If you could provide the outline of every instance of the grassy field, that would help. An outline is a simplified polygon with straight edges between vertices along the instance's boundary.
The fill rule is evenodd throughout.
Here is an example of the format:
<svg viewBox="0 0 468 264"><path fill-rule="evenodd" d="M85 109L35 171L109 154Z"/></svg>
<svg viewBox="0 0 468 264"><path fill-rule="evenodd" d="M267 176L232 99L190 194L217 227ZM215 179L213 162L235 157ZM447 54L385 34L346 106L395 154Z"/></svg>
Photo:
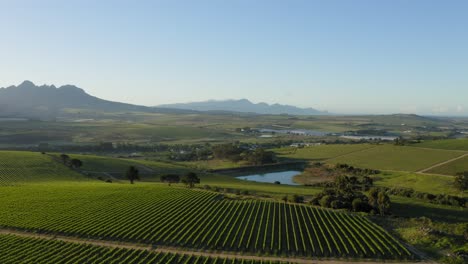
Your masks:
<svg viewBox="0 0 468 264"><path fill-rule="evenodd" d="M160 175L170 173L183 174L192 171L198 172L201 179L201 185L209 185L214 188L241 190L246 190L258 194L262 194L278 198L282 195L287 194L312 195L317 193L321 190L316 188L301 186L279 185L275 184L254 182L236 179L235 177L218 174L199 172L200 169L204 170L205 168L193 165L198 164L198 162L192 163L187 162L171 163L133 159L127 159L89 155L71 155L72 158L78 158L83 160L84 166L81 168L86 171L105 172L110 172L118 179L125 181L124 173L131 165L139 167L142 174L141 179L144 181L159 182ZM221 162L218 164L229 166L230 162ZM217 165L216 161L206 161L209 162L215 162Z"/></svg>
<svg viewBox="0 0 468 264"><path fill-rule="evenodd" d="M360 216L339 212L314 208L309 206L258 200L237 200L225 199L217 193L184 188L170 187L158 184L120 185L104 184L77 183L42 186L36 185L17 187L2 187L0 210L0 226L47 232L57 232L65 235L99 238L122 241L151 243L156 245L175 246L188 248L245 252L276 255L395 259L406 259L414 256L382 229Z"/></svg>
<svg viewBox="0 0 468 264"><path fill-rule="evenodd" d="M110 157L99 156L93 155L81 155L71 154L70 157L73 158L77 158L83 161L83 167L80 169L87 171L113 172L118 173L125 173L129 166L135 166L140 167L141 172L166 173L171 173L184 172L188 171L188 168L184 166L172 163L153 161L138 159L130 159Z"/></svg>
<svg viewBox="0 0 468 264"><path fill-rule="evenodd" d="M71 154L70 158L80 158L83 162L82 171L93 171L98 173L85 173L95 177L94 178L88 177L68 168L59 162L53 160L53 158L47 154L23 151L0 151L0 185L9 185L39 183L53 183L57 181L84 181L99 182L96 177L105 177L104 172L111 172L113 176L117 178L117 183L126 183L127 181L124 176L125 171L132 165L139 167L142 173L141 177L142 181L148 182L159 182L160 174L173 173L182 174L194 170L193 168L171 163L153 161L126 159L89 155L77 155ZM266 195L278 198L285 194L314 195L321 189L302 186L279 185L275 184L253 182L237 179L231 176L199 172L201 180L201 186L206 185L223 189L237 190L241 191L244 190L261 195Z"/></svg>
<svg viewBox="0 0 468 264"><path fill-rule="evenodd" d="M464 157L464 158L459 159L443 165L436 167L428 171L428 173L442 174L447 175L456 175L456 174L461 172L468 171L468 157Z"/></svg>
<svg viewBox="0 0 468 264"><path fill-rule="evenodd" d="M245 162L235 162L228 160L224 160L215 159L211 160L202 160L198 161L180 162L180 163L189 167L195 168L197 169L204 170L219 169L232 168L250 165Z"/></svg>
<svg viewBox="0 0 468 264"><path fill-rule="evenodd" d="M402 146L384 145L380 145L380 146L342 156L328 160L327 163L344 163L363 168L386 170L408 171L411 172L422 170L435 164L463 155L463 152L432 149L434 150Z"/></svg>
<svg viewBox="0 0 468 264"><path fill-rule="evenodd" d="M314 160L318 161L328 159L347 154L360 151L371 148L375 147L374 145L366 144L338 144L334 145L325 145L313 146L301 148L294 148L292 147L275 149L273 150L279 157L295 159L308 160Z"/></svg>
<svg viewBox="0 0 468 264"><path fill-rule="evenodd" d="M455 178L448 176L425 174L419 174L408 172L403 172L383 171L382 173L375 176L374 184L377 186L390 187L411 188L416 191L437 194L464 195L464 193L456 189L453 184Z"/></svg>
<svg viewBox="0 0 468 264"><path fill-rule="evenodd" d="M464 138L465 139L453 139L441 140L427 141L420 143L414 145L414 146L428 148L442 149L451 150L455 150L468 151L468 139Z"/></svg>
<svg viewBox="0 0 468 264"><path fill-rule="evenodd" d="M65 181L87 180L86 178L72 170L54 161L49 155L33 152L1 151L0 152L0 185L7 185L24 183L29 182Z"/></svg>
<svg viewBox="0 0 468 264"><path fill-rule="evenodd" d="M464 235L466 228L466 222L454 223L440 222L432 221L425 217L417 218L391 218L373 217L371 219L388 230L397 237L418 248L433 259L437 259L442 263L466 263L461 256L457 261L446 257L451 252L451 248L453 249L467 251L468 247Z"/></svg>
<svg viewBox="0 0 468 264"><path fill-rule="evenodd" d="M398 196L392 196L391 199L392 203L391 210L393 214L403 217L412 218L418 218L423 216L431 219L435 221L450 223L468 223L468 212L466 208L450 206L428 203L424 201L413 198L409 198Z"/></svg>

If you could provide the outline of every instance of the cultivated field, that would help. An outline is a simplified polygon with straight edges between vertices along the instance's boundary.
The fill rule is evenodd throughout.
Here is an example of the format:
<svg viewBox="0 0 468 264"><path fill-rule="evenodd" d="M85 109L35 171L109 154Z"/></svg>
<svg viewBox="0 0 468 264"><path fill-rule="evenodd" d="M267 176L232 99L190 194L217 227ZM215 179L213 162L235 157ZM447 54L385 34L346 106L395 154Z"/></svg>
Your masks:
<svg viewBox="0 0 468 264"><path fill-rule="evenodd" d="M1 192L2 200L0 207L0 226L35 231L111 240L149 243L157 245L173 246L198 249L247 252L258 254L297 256L396 259L410 259L414 256L403 246L385 231L365 218L351 214L315 208L309 206L257 200L231 200L213 192L190 190L185 188L169 187L156 184L141 184L133 186L126 184L104 184L77 183L40 186L4 187Z"/></svg>
<svg viewBox="0 0 468 264"><path fill-rule="evenodd" d="M66 181L85 180L85 177L56 162L48 155L39 153L30 152L0 151L0 185L7 185L18 184L28 182Z"/></svg>
<svg viewBox="0 0 468 264"><path fill-rule="evenodd" d="M414 145L418 147L433 148L438 149L455 150L468 151L468 139L464 138L465 139L455 139L439 140L427 141L420 143Z"/></svg>
<svg viewBox="0 0 468 264"><path fill-rule="evenodd" d="M338 144L334 145L325 145L313 146L301 148L296 148L292 147L286 148L274 149L278 156L287 158L309 160L317 160L317 161L334 158L339 156L361 151L367 149L375 147L375 146L368 144Z"/></svg>
<svg viewBox="0 0 468 264"><path fill-rule="evenodd" d="M165 143L170 144L185 143L222 142L238 140L252 142L267 142L273 140L260 138L255 134L247 134L236 132L237 128L249 127L254 128L270 128L307 129L326 132L335 133L365 129L377 129L400 133L409 129L422 135L433 135L437 133L440 137L447 134L451 131L433 132L419 129L423 126L444 126L453 125L451 121L438 120L417 116L408 115L362 116L304 116L268 115L262 116L236 113L226 114L195 113L187 114L153 113L128 112L122 113L110 113L80 109L66 109L65 115L59 122L43 121L3 121L0 137L0 146L12 146L16 147L20 145L30 146L45 142L51 144L84 144L104 142L119 142L143 144ZM275 135L275 139L289 139L296 140L299 138L286 135ZM299 137L300 140L310 138ZM337 140L334 136L331 140Z"/></svg>
<svg viewBox="0 0 468 264"><path fill-rule="evenodd" d="M128 168L130 166L137 166L142 174L151 174L155 175L156 174L179 173L187 172L189 168L171 163L144 160L130 159L121 158L107 157L92 155L79 155L71 154L70 156L73 158L77 158L83 161L83 166L81 170L85 171L104 172L111 173L122 176ZM147 180L150 178L146 177L144 178Z"/></svg>
<svg viewBox="0 0 468 264"><path fill-rule="evenodd" d="M402 146L384 145L380 145L380 146L353 153L328 160L326 161L329 163L344 163L363 168L367 168L383 170L388 170L407 171L412 172L421 170L436 164L442 162L458 157L464 154L463 152L432 149L426 149Z"/></svg>
<svg viewBox="0 0 468 264"><path fill-rule="evenodd" d="M357 260L417 260L421 257L415 255L389 233L362 215L318 208L303 204L277 202L285 195L305 195L306 199L324 189L319 187L293 186L243 181L230 176L213 174L199 171L185 163L170 163L153 161L70 154L71 158L78 158L84 162L82 170L118 174L119 180L108 183L84 176L60 163L55 156L33 152L1 151L0 172L2 183L0 190L0 232L6 233L10 230L23 231L29 234L46 234L81 240L89 239L106 243L126 243L156 247L156 252L151 247L147 250L136 247L118 248L103 247L98 244L91 245L9 235L0 235L0 263L50 263L49 258L55 260L62 256L56 263L148 263L204 263L274 263L278 260L259 261L253 256L267 256L271 259L302 258L323 258ZM316 160L345 163L364 168L398 170L386 171L374 176L376 186L411 188L417 191L437 194L466 195L453 189L453 176L434 175L400 171L420 170L464 154L463 152L388 145L355 144L351 145L324 145L295 150L290 148L275 150L291 159ZM433 204L418 199L392 196L391 213L397 216L418 218L424 216L457 229L467 220L466 210L459 207ZM157 182L162 173L184 173L195 170L206 190L184 188L182 184L166 185ZM144 181L131 185L122 177L130 164L139 167ZM461 159L433 169L452 168L454 162L464 163L467 159ZM252 255L252 259L235 259L235 254ZM178 254L162 250L171 248L189 253ZM232 190L249 191L247 195L235 195ZM2 250L9 250L7 245L15 250L2 255ZM391 231L400 234L399 229Z"/></svg>
<svg viewBox="0 0 468 264"><path fill-rule="evenodd" d="M458 173L465 172L463 171L468 171L468 156L462 158L433 168L430 170L426 172L431 173L438 174L451 175L455 175Z"/></svg>
<svg viewBox="0 0 468 264"><path fill-rule="evenodd" d="M222 257L209 257L170 253L166 252L160 252L138 249L132 249L120 247L113 247L113 248L82 243L74 243L44 239L30 238L20 237L12 235L0 235L0 262L4 264L27 263L93 263L126 263L130 264L149 263L159 263L164 264L168 263L193 264L248 264L288 264L288 262L245 260L230 259Z"/></svg>
<svg viewBox="0 0 468 264"><path fill-rule="evenodd" d="M426 174L422 174L407 172L391 172L385 171L380 174L375 176L374 184L377 186L388 187L411 188L416 191L430 193L435 194L439 194L462 195L463 193L455 188L453 184L454 178L449 176L439 175Z"/></svg>

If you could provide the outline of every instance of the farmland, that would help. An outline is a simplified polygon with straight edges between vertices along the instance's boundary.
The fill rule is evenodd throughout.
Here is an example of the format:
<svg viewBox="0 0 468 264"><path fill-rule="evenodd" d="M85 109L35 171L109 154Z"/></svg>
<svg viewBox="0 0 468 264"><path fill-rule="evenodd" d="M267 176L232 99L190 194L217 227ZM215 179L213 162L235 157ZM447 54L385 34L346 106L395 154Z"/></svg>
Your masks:
<svg viewBox="0 0 468 264"><path fill-rule="evenodd" d="M27 152L5 151L0 151L0 185L5 185L18 184L28 182L66 181L86 180L83 176L55 162L50 156L39 153Z"/></svg>
<svg viewBox="0 0 468 264"><path fill-rule="evenodd" d="M414 146L421 147L438 149L455 150L468 151L468 140L466 139L447 139L445 140L438 140L428 141L416 144Z"/></svg>
<svg viewBox="0 0 468 264"><path fill-rule="evenodd" d="M447 194L458 195L463 194L453 186L453 177L441 175L424 174L420 174L408 172L390 172L386 171L379 174L376 178L375 182L376 186L391 187L407 188L411 188L416 191L437 194Z"/></svg>
<svg viewBox="0 0 468 264"><path fill-rule="evenodd" d="M377 147L327 160L328 163L345 163L364 168L370 168L383 170L416 171L424 169L438 163L461 156L464 152L432 149L425 149L402 146L382 145Z"/></svg>
<svg viewBox="0 0 468 264"><path fill-rule="evenodd" d="M30 120L24 121L2 121L2 127L0 131L0 146L30 146L45 142L52 145L89 144L108 141L117 142L127 142L143 144L165 143L169 144L190 143L218 143L237 140L247 142L268 142L273 139L260 138L258 134L248 134L236 132L236 128L250 127L255 128L268 128L307 129L331 133L342 133L346 131L357 131L361 129L380 129L400 133L404 130L410 129L423 135L431 135L435 132L420 130L421 125L444 125L468 127L465 123L455 124L445 121L410 115L360 116L289 116L275 115L261 116L237 113L223 114L195 113L190 114L148 113L131 112L125 113L111 113L68 109L60 122ZM287 135L275 135L274 140L282 139L301 140L316 140L319 138L312 138ZM436 132L440 135L447 135L450 131ZM336 141L337 137L332 136L326 140ZM404 128L400 125L405 122Z"/></svg>
<svg viewBox="0 0 468 264"><path fill-rule="evenodd" d="M160 245L211 250L236 251L274 255L329 257L403 259L413 258L412 254L385 231L361 216L320 209L302 205L280 203L272 201L246 200L230 200L212 192L190 190L183 188L161 186L153 184L142 184L138 188L138 192L129 192L130 185L115 185L79 183L71 185L50 185L45 189L39 185L23 186L30 195L26 197L14 187L3 187L1 197L3 202L0 206L0 226L40 232L49 232L74 236L100 238L111 240L141 242ZM43 210L46 203L49 209ZM364 234L359 230L368 230Z"/></svg>
<svg viewBox="0 0 468 264"><path fill-rule="evenodd" d="M126 170L129 166L135 166L139 168L141 172L145 175L144 180L156 180L150 177L160 174L169 173L180 173L185 172L189 169L187 167L176 164L165 162L131 159L120 158L99 156L93 155L75 155L70 155L83 161L83 167L81 167L81 170L85 171L110 173L119 177L122 178Z"/></svg>
<svg viewBox="0 0 468 264"><path fill-rule="evenodd" d="M209 172L211 168L231 168L246 165L242 162L215 159L180 162L161 159L158 153L148 157L120 158L120 153L110 153L106 155L69 153L69 157L83 160L82 168L72 169L65 166L59 160L59 152L42 154L38 152L1 151L0 218L0 230L6 230L71 238L83 241L87 240L138 245L150 245L150 249L128 248L112 248L89 244L5 235L0 235L0 249L8 243L24 254L5 254L0 257L0 262L13 263L20 261L33 263L63 255L63 263L90 262L146 263L151 259L153 263L278 263L274 261L257 262L253 259L235 259L234 255L259 256L288 260L301 259L323 259L417 261L422 257L408 248L401 240L412 239L397 226L386 226L385 217L375 217L362 213L354 213L316 207L307 204L312 197L322 191L322 187L300 186L242 181L233 177ZM416 172L466 154L462 151L365 143L361 144L324 144L301 148L286 147L273 149L280 161L324 162L330 164L345 163L362 168L380 169L382 173L372 176L376 187L410 188L416 191L440 195L467 196L453 187L453 177L435 174L452 174L463 167L467 159L455 160L424 173ZM457 226L466 221L466 208L429 203L420 199L391 196L391 214L409 219L425 216L440 222L440 226ZM192 189L179 184L168 185L159 182L159 176L168 173L184 174L193 170L199 175L202 184ZM141 180L132 186L126 182L125 173L129 166L135 166L141 171ZM285 196L302 195L306 198L306 204L279 201ZM162 251L166 248L180 249L189 253L177 254ZM111 175L112 183L96 180L99 175ZM410 220L401 221L408 225L405 230L416 229ZM204 254L220 254L216 258ZM201 252L200 256L189 252Z"/></svg>
<svg viewBox="0 0 468 264"><path fill-rule="evenodd" d="M367 149L375 147L375 146L368 144L348 144L344 145L339 144L335 145L324 145L314 146L302 148L287 148L275 149L274 151L281 157L289 158L293 159L314 160L320 161L321 160L330 159L339 156L361 151Z"/></svg>
<svg viewBox="0 0 468 264"><path fill-rule="evenodd" d="M85 243L75 243L43 239L19 237L11 235L0 235L0 262L5 264L24 263L124 263L167 263L194 264L198 263L221 264L279 264L280 262L272 261L248 261L224 258L222 257L209 257L163 252L158 252L147 250L116 247L112 248L93 245ZM281 262L283 264L287 264L287 262Z"/></svg>
<svg viewBox="0 0 468 264"><path fill-rule="evenodd" d="M455 175L458 173L465 172L463 171L468 171L468 156L462 158L436 167L428 171L428 173L442 174L449 175Z"/></svg>

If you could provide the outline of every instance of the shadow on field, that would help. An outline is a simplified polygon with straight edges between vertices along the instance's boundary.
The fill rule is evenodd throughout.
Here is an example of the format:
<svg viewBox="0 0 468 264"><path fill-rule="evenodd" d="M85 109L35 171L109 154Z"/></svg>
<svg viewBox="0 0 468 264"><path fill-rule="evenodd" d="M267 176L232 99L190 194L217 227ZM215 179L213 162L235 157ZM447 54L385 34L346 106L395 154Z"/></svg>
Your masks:
<svg viewBox="0 0 468 264"><path fill-rule="evenodd" d="M421 204L398 202L392 202L392 206L391 210L394 215L413 218L425 216L433 220L445 222L468 222L468 210L458 207L448 207L443 208L439 207L435 207L438 205L429 206L419 205Z"/></svg>

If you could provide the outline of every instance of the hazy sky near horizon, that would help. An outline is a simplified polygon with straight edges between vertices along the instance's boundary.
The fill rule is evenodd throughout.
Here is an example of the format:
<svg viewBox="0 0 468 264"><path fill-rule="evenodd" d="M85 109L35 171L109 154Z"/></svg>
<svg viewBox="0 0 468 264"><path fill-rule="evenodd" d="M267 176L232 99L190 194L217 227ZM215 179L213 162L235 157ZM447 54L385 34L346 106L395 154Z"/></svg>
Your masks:
<svg viewBox="0 0 468 264"><path fill-rule="evenodd" d="M309 1L287 0L177 1L108 1L72 0L68 1L34 0L28 1L0 0L0 87L16 85L27 79L37 84L73 84L84 89L90 94L106 99L148 105L216 99L247 98L254 102L280 103L315 108L337 113L405 113L455 115L468 115L468 1L444 0L341 1L337 0Z"/></svg>

